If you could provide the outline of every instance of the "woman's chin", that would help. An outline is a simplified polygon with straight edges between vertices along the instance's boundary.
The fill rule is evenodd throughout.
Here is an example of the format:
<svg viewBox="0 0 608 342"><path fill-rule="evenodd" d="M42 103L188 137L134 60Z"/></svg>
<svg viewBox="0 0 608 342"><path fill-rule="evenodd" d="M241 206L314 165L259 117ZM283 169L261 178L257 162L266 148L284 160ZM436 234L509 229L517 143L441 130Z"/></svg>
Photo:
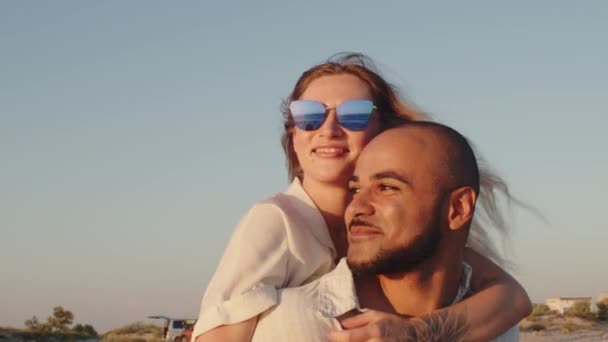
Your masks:
<svg viewBox="0 0 608 342"><path fill-rule="evenodd" d="M353 172L344 170L341 172L336 172L336 170L332 170L331 172L318 172L313 176L308 176L313 179L317 182L329 185L336 186L336 185L344 187L346 189L350 178Z"/></svg>

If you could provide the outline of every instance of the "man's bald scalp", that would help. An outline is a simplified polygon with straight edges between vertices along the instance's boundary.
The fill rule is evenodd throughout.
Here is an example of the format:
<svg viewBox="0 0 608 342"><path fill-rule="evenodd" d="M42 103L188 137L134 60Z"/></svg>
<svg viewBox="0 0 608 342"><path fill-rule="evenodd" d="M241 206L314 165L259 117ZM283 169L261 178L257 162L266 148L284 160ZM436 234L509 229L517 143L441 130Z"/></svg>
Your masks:
<svg viewBox="0 0 608 342"><path fill-rule="evenodd" d="M472 188L476 194L479 194L480 183L478 166L475 154L467 138L453 128L439 123L427 121L413 121L395 128L395 130L419 130L424 134L428 133L433 135L433 139L436 139L434 144L439 164L446 168L448 179L445 179L446 185L452 188L468 186Z"/></svg>

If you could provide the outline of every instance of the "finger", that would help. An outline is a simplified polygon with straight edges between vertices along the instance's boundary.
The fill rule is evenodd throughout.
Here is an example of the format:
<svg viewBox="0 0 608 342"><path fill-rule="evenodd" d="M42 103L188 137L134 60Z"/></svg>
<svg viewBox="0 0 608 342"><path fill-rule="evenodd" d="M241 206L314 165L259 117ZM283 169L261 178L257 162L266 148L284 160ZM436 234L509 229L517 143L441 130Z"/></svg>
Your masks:
<svg viewBox="0 0 608 342"><path fill-rule="evenodd" d="M327 340L330 342L351 342L351 333L346 331L339 331L333 330L329 332L327 336Z"/></svg>
<svg viewBox="0 0 608 342"><path fill-rule="evenodd" d="M328 336L330 342L363 342L375 337L380 337L380 331L377 325L372 325L368 326L365 326L348 330L338 331L331 331Z"/></svg>
<svg viewBox="0 0 608 342"><path fill-rule="evenodd" d="M341 324L344 329L351 329L364 326L369 324L379 319L379 312L374 310L368 310L362 313L345 319L340 321Z"/></svg>

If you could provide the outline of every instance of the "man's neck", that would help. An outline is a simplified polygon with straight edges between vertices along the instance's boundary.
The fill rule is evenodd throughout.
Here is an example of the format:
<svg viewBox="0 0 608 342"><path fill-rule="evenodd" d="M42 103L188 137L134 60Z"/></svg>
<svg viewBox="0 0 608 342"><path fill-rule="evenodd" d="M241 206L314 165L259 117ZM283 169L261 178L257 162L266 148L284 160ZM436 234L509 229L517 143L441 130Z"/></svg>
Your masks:
<svg viewBox="0 0 608 342"><path fill-rule="evenodd" d="M457 296L462 270L462 258L456 258L452 256L451 258L444 257L444 260L430 259L412 270L399 274L355 277L355 282L360 303L363 308L367 308L395 313L405 316L418 316L429 313L451 304Z"/></svg>

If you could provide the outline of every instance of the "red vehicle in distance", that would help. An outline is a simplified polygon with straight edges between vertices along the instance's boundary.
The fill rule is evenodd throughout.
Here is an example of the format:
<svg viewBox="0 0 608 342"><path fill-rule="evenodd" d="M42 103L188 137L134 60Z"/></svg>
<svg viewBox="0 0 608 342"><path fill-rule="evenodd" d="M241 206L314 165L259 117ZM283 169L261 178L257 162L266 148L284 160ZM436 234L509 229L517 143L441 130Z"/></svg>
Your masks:
<svg viewBox="0 0 608 342"><path fill-rule="evenodd" d="M162 332L162 337L164 341L169 342L189 342L196 319L173 318L165 316L148 316L148 318L153 319L161 319L165 321ZM189 335L184 333L188 331L189 329Z"/></svg>

